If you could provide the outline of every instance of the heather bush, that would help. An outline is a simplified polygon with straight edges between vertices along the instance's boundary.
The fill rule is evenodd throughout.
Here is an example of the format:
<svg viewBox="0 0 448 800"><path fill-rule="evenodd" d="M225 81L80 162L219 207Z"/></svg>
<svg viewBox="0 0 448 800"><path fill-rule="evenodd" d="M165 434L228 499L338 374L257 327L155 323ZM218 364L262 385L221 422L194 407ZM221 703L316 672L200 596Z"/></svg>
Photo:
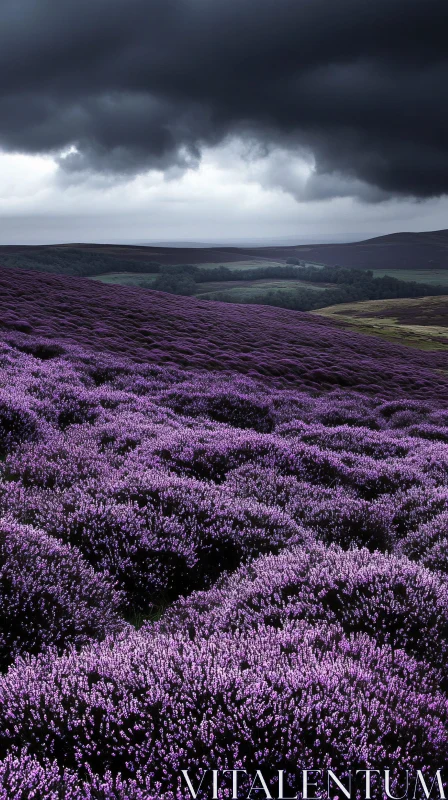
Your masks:
<svg viewBox="0 0 448 800"><path fill-rule="evenodd" d="M242 568L208 592L196 593L174 605L159 625L163 631L188 630L193 637L206 637L212 633L256 630L260 624L280 629L287 621L306 620L313 623L340 624L347 634L368 633L380 646L388 645L394 650L403 649L410 655L444 669L448 648L448 580L404 558L359 550L344 552L338 547L312 543L287 549L277 556L264 556Z"/></svg>
<svg viewBox="0 0 448 800"><path fill-rule="evenodd" d="M17 755L8 755L0 765L0 800L60 800L157 800L144 789L139 789L135 781L123 781L108 774L101 778L92 774L82 779L74 773L66 770L60 770L56 762L51 762L45 759L41 763L36 759L24 753Z"/></svg>
<svg viewBox="0 0 448 800"><path fill-rule="evenodd" d="M63 429L72 424L87 422L93 422L98 415L98 405L95 397L86 391L83 391L78 388L74 391L64 387L52 396L51 401L56 412L58 425Z"/></svg>
<svg viewBox="0 0 448 800"><path fill-rule="evenodd" d="M304 533L285 512L248 500L235 503L229 495L198 481L152 471L119 479L117 475L111 486L90 484L88 493L77 490L42 496L34 503L33 516L35 523L43 525L54 536L76 546L96 569L113 575L127 593L133 606L142 610L150 608L163 597L174 597L197 588L207 586L225 570L237 568L243 560L262 552L276 551L287 542L304 540Z"/></svg>
<svg viewBox="0 0 448 800"><path fill-rule="evenodd" d="M227 427L219 430L213 429L199 429L192 431L180 430L178 434L161 437L160 442L153 452L168 469L200 479L219 483L224 480L228 472L245 464L250 464L255 467L276 469L280 474L290 475L324 484L349 483L352 479L350 466L346 466L343 459L340 455L313 445L306 445L299 441L285 441L274 434L260 434L254 431L239 431Z"/></svg>
<svg viewBox="0 0 448 800"><path fill-rule="evenodd" d="M32 339L25 339L15 340L14 345L22 352L33 356L38 359L45 361L58 358L66 352L64 346L59 342L55 342L37 337ZM14 329L27 333L31 332L32 328L30 324L26 323L28 330L24 330L24 326L14 323Z"/></svg>
<svg viewBox="0 0 448 800"><path fill-rule="evenodd" d="M338 391L327 397L319 398L314 405L313 414L313 420L331 428L344 425L357 427L358 426L369 429L375 430L381 427L381 422L377 414L373 403L368 401L365 397L361 398L355 395L350 396L348 393L342 393Z"/></svg>
<svg viewBox="0 0 448 800"><path fill-rule="evenodd" d="M104 638L106 633L119 630L122 625L119 614L123 599L110 582L92 570L77 551L58 542L41 531L3 519L0 523L0 669L4 669L17 655L27 652L36 653L50 646L61 650L70 644L79 646L95 638Z"/></svg>
<svg viewBox="0 0 448 800"><path fill-rule="evenodd" d="M0 455L7 453L16 445L21 442L31 440L37 437L38 431L38 420L37 416L28 406L24 397L20 393L13 391L6 391L0 388Z"/></svg>
<svg viewBox="0 0 448 800"><path fill-rule="evenodd" d="M358 498L350 489L325 487L298 480L292 476L279 475L274 469L258 469L247 465L228 473L224 486L230 493L243 497L253 497L270 505L282 508L298 523L311 529L316 537L326 542L334 542L345 548L352 546L365 546L371 549L388 550L393 546L394 530L392 523L393 513L386 503L374 504Z"/></svg>
<svg viewBox="0 0 448 800"><path fill-rule="evenodd" d="M190 387L189 391L183 390L172 391L163 397L163 401L177 412L194 417L206 417L214 421L226 423L237 428L251 428L259 432L264 433L272 431L275 425L269 404L258 402L243 394L239 394L229 388L219 393L205 393L197 394L194 388Z"/></svg>
<svg viewBox="0 0 448 800"><path fill-rule="evenodd" d="M448 443L448 430L446 426L442 426L429 423L424 423L422 424L412 425L408 430L408 434L411 436L418 437L422 439L426 439Z"/></svg>
<svg viewBox="0 0 448 800"><path fill-rule="evenodd" d="M277 432L288 439L297 439L307 444L312 444L329 450L369 456L375 459L385 459L393 457L401 458L408 455L409 451L415 451L418 445L415 441L406 437L398 437L396 433L387 430L379 431L371 431L365 428L354 428L347 425L341 425L329 428L319 423L294 420L278 427Z"/></svg>
<svg viewBox="0 0 448 800"><path fill-rule="evenodd" d="M166 436L167 431L177 429L181 427L178 420L173 420L171 415L164 410L150 405L145 409L146 413L121 410L120 414L106 420L100 421L95 427L100 451L105 454L111 466L115 467L126 463L126 458L129 453L137 448L144 448L148 440L156 441L161 435ZM160 463L160 459L149 450L149 461L155 465ZM141 450L140 449L136 459L143 461Z"/></svg>
<svg viewBox="0 0 448 800"><path fill-rule="evenodd" d="M430 522L420 526L416 531L412 531L400 542L399 551L428 568L432 570L448 573L448 510L434 517Z"/></svg>
<svg viewBox="0 0 448 800"><path fill-rule="evenodd" d="M192 641L182 635L163 635L156 632L130 633L117 642L91 646L78 655L69 653L55 661L45 656L14 666L0 682L0 754L25 745L31 757L52 759L61 768L81 773L120 774L122 779L133 779L141 769L156 797L174 798L181 765L197 770L208 767L277 769L279 763L291 772L318 762L324 767L388 765L391 755L410 768L423 763L430 770L442 763L448 742L446 700L437 690L433 673L398 651L393 658L390 648L379 648L365 634L348 639L338 627L309 627L305 623L287 622L280 629L262 625L256 630L221 633Z"/></svg>
<svg viewBox="0 0 448 800"><path fill-rule="evenodd" d="M102 457L93 437L89 437L84 431L77 431L75 436L62 436L58 434L50 437L45 441L30 444L17 450L6 459L3 471L4 478L9 481L19 481L25 486L52 489L62 489L98 476L105 470L107 463Z"/></svg>
<svg viewBox="0 0 448 800"><path fill-rule="evenodd" d="M422 486L414 486L406 491L400 491L389 497L387 501L393 515L392 522L398 538L401 539L422 525L430 521L439 514L448 510L448 488L442 486L438 487L424 482Z"/></svg>

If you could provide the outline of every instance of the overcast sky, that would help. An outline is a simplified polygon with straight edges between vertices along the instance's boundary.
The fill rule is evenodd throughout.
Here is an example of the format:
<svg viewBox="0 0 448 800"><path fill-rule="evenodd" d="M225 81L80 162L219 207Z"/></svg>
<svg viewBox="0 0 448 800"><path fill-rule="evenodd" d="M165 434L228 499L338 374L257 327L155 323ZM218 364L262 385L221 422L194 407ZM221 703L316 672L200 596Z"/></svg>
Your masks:
<svg viewBox="0 0 448 800"><path fill-rule="evenodd" d="M353 238L400 230L428 230L448 227L448 54L448 2L442 0L151 0L0 0L0 242L210 240L294 237L298 239Z"/></svg>

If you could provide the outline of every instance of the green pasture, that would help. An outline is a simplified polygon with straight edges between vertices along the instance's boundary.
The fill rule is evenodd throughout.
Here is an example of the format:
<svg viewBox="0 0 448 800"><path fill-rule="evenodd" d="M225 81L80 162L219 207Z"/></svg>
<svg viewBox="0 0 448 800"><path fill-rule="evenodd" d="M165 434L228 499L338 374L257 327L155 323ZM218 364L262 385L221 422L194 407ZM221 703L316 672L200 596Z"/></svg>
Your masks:
<svg viewBox="0 0 448 800"><path fill-rule="evenodd" d="M200 298L215 299L216 295L223 293L235 299L235 302L243 302L249 298L258 297L262 298L268 291L284 291L291 292L298 288L305 288L317 291L322 291L327 288L329 284L315 284L298 280L276 279L258 279L260 280L230 281L221 281L201 283L197 284L196 296ZM154 274L148 274L118 272L95 276L91 279L110 285L120 285L151 289L158 276ZM245 264L244 269L248 269L248 262L240 262Z"/></svg>
<svg viewBox="0 0 448 800"><path fill-rule="evenodd" d="M261 298L269 291L275 291L292 292L299 288L305 288L317 291L322 291L327 287L324 285L318 285L296 280L285 280L263 279L263 280L232 282L219 282L198 284L197 297L207 299L219 299L219 295L223 293L237 302L243 302L248 299Z"/></svg>
<svg viewBox="0 0 448 800"><path fill-rule="evenodd" d="M443 324L434 325L420 324L416 321L400 321L398 315L403 308L416 309L416 320L420 309L425 308L430 312L432 304L444 304L447 298L443 297L408 298L374 301L357 302L330 306L311 312L355 329L360 333L377 336L392 342L423 350L448 350L448 328ZM393 310L397 312L397 317L381 316L381 312Z"/></svg>
<svg viewBox="0 0 448 800"><path fill-rule="evenodd" d="M151 288L155 280L158 276L155 274L147 274L127 272L119 272L115 273L108 273L101 275L94 276L90 279L98 281L104 284L115 285L120 285L144 288Z"/></svg>
<svg viewBox="0 0 448 800"><path fill-rule="evenodd" d="M396 269L388 269L384 270L373 270L374 277L382 277L386 275L405 281L414 281L433 285L448 286L448 270L438 269L423 269L419 270L413 269L406 270Z"/></svg>

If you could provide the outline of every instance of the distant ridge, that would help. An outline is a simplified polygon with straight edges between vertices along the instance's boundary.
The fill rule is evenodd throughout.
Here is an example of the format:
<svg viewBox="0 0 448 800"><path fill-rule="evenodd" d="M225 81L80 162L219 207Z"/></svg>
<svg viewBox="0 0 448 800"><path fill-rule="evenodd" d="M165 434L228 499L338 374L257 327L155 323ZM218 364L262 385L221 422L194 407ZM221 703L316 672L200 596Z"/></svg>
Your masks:
<svg viewBox="0 0 448 800"><path fill-rule="evenodd" d="M421 232L399 232L373 237L353 243L356 244L372 243L374 242L378 243L383 242L387 243L392 242L411 241L411 240L420 242L425 240L436 243L438 242L448 244L448 229L442 229L444 230Z"/></svg>
<svg viewBox="0 0 448 800"><path fill-rule="evenodd" d="M179 246L173 247L161 246L79 243L34 246L26 245L16 245L0 246L0 260L16 253L37 254L49 249L79 248L105 254L118 259L131 259L139 261L156 261L163 264L183 264L230 263L247 259L284 262L287 258L294 257L308 261L328 265L336 265L362 269L419 269L448 269L448 230L421 232L398 232L356 242L327 244L250 247L232 246Z"/></svg>
<svg viewBox="0 0 448 800"><path fill-rule="evenodd" d="M448 230L422 232L398 232L356 242L341 244L331 244L313 245L297 248L302 254L303 258L328 264L365 269L448 269Z"/></svg>

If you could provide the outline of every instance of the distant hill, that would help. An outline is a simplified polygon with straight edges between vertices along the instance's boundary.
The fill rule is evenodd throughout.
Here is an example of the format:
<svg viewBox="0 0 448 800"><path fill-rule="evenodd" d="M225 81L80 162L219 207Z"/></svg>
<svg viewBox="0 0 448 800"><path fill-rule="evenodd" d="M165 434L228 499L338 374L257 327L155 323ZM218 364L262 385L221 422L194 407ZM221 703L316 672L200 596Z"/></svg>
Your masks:
<svg viewBox="0 0 448 800"><path fill-rule="evenodd" d="M414 233L396 233L359 242L343 244L314 245L297 248L302 254L298 257L328 264L338 264L342 266L365 269L398 270L423 270L448 269L448 230Z"/></svg>
<svg viewBox="0 0 448 800"><path fill-rule="evenodd" d="M364 269L383 270L448 270L448 230L418 233L406 232L392 234L358 242L327 244L260 247L201 247L187 246L166 247L135 245L75 244L40 246L28 246L22 245L0 246L0 265L8 267L18 267L62 274L86 276L115 271L152 272L154 263L163 264L228 264L249 260L259 264L277 262L285 262L287 258L296 257L307 262Z"/></svg>

